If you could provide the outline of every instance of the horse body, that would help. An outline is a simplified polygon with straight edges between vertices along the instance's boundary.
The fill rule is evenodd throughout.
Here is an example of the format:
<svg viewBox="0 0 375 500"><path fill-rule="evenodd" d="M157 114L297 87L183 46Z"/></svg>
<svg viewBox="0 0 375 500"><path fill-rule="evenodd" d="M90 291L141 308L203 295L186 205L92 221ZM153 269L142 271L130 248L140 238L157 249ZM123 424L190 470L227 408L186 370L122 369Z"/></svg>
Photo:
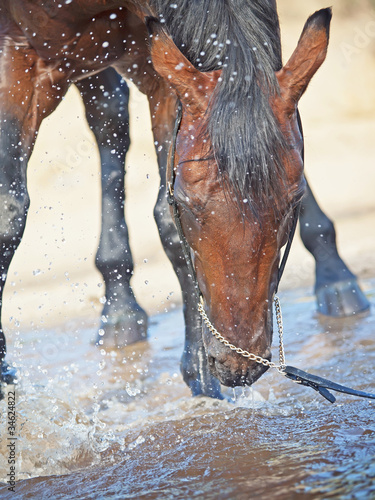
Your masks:
<svg viewBox="0 0 375 500"><path fill-rule="evenodd" d="M162 182L155 214L163 244L181 284L186 328L186 340L182 363L183 376L194 393L220 397L218 379L227 385L251 384L264 372L265 368L228 351L206 332L202 343L202 327L197 308L196 288L189 275L167 204L165 181L168 149L173 134L177 97L182 104L182 119L177 138L173 168L175 180L174 191L184 233L192 251L199 285L210 319L238 345L269 359L272 336L271 303L277 283L279 255L289 233L296 204L300 201L305 183L303 172L303 144L297 109L298 101L313 75L324 59L328 42L329 10L321 11L309 20L296 50L287 64L282 68L278 20L275 1L241 2L241 11L231 2L180 0L177 11L165 0L136 1L74 0L59 4L51 1L8 0L0 8L1 78L0 82L1 122L0 154L2 163L0 197L7 210L0 215L2 253L0 263L4 284L9 264L23 234L29 202L26 184L26 167L41 121L55 109L71 83L76 83L85 97L88 120L102 149L104 197L103 229L97 260L106 284L106 315L126 324L123 344L145 338L147 318L136 302L129 285L132 269L131 257L123 214L123 195L114 200L116 190L110 184L108 144L93 119L101 106L89 77L111 66L133 81L148 98ZM143 17L156 13L163 22L150 19L147 25L153 36L149 39ZM5 367L5 338L0 331L0 359ZM122 169L117 166L116 181L123 191ZM352 276L345 266L334 277ZM114 227L122 236L107 236ZM119 267L124 270L123 279L118 282ZM340 261L333 252L336 265L340 270ZM125 265L118 250L124 250ZM127 123L127 111L120 118ZM366 306L365 298L359 307ZM169 29L173 40L164 29Z"/></svg>
<svg viewBox="0 0 375 500"><path fill-rule="evenodd" d="M86 77L90 74L100 71L111 65L117 60L130 54L128 66L134 63L134 52L142 51L145 59L147 51L145 44L146 33L140 19L136 17L124 8L118 9L114 8L115 2L108 3L84 1L58 4L54 2L26 2L22 0L18 0L9 3L7 8L14 22L6 24L2 31L2 36L9 40L14 40L19 51L23 46L38 61L43 61L51 79L55 82L73 82ZM142 39L143 47L138 44L140 38ZM135 49L134 40L138 41Z"/></svg>

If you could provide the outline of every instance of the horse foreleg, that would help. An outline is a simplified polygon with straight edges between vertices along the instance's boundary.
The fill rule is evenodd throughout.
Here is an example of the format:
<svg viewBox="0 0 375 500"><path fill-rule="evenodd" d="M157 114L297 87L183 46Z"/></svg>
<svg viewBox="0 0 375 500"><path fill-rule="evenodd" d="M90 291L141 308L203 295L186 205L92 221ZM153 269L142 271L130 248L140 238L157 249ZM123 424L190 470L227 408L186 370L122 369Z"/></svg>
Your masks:
<svg viewBox="0 0 375 500"><path fill-rule="evenodd" d="M177 232L172 220L170 209L167 200L166 175L167 156L173 130L176 111L176 99L171 96L165 97L154 93L149 99L155 141L161 181L157 201L154 212L154 216L158 227L162 244L178 278L182 290L183 306L183 311L185 322L185 344L181 362L181 371L185 382L189 387L193 395L203 395L221 399L220 382L210 374L205 348L202 337L202 321L197 308L199 300L192 280L189 274Z"/></svg>
<svg viewBox="0 0 375 500"><path fill-rule="evenodd" d="M10 264L24 232L29 204L26 177L27 164L33 148L37 131L43 118L52 112L60 101L67 88L67 84L63 80L63 74L46 66L31 49L8 44L5 50L0 50L0 61L3 68L10 68L0 76L0 238L0 315L3 302L3 293ZM0 321L0 394L1 392L1 383L12 383L15 378L15 371L9 367L5 360L6 352L5 336Z"/></svg>
<svg viewBox="0 0 375 500"><path fill-rule="evenodd" d="M29 206L29 198L26 185L26 162L22 154L17 151L21 133L18 123L0 110L1 121L0 128L0 252L0 377L0 400L3 396L1 384L10 384L15 382L16 371L9 366L5 360L6 352L6 340L1 321L3 298L3 293L10 264L16 250L21 240L25 227L27 214Z"/></svg>
<svg viewBox="0 0 375 500"><path fill-rule="evenodd" d="M103 277L106 289L106 301L102 313L102 319L98 339L99 344L113 342L119 347L147 338L147 315L136 301L130 283L133 272L133 261L129 241L128 231L124 215L125 192L124 188L125 158L130 144L128 104L129 96L128 86L113 69L110 68L102 72L77 83L85 105L87 120L98 144L101 162L102 202L102 220L100 241L96 257L96 265Z"/></svg>
<svg viewBox="0 0 375 500"><path fill-rule="evenodd" d="M338 253L336 242L336 237L334 225L330 219L324 214L313 195L309 185L307 185L307 189L302 201L300 216L300 232L303 243L313 256L316 263L316 278L315 289L318 311L322 314L335 317L349 316L368 309L370 304L360 288L356 277L349 269Z"/></svg>

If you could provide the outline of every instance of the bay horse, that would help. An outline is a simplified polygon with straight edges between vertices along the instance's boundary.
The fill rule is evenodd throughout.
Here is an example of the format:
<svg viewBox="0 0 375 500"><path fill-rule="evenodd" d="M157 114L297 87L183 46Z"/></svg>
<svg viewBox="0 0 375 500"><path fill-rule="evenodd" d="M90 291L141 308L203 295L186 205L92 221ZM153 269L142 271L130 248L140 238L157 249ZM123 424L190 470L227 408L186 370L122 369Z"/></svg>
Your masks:
<svg viewBox="0 0 375 500"><path fill-rule="evenodd" d="M105 281L107 302L103 311L108 320L104 340L114 332L120 345L146 338L147 317L134 298L129 281L133 269L123 210L123 163L129 145L126 83L116 83L112 68L133 82L148 98L161 178L155 216L164 248L180 281L183 297L186 334L181 370L192 393L220 397L220 383L231 386L254 383L267 368L228 350L202 326L198 300L201 293L205 314L233 343L269 360L272 336L272 300L278 281L280 251L289 238L298 205L302 240L316 259L316 289L319 307L322 313L344 315L369 307L353 275L338 255L333 224L320 210L306 182L303 170L303 138L297 105L309 82L326 57L331 9L322 9L308 19L294 53L283 67L276 0L237 1L197 0L78 0L3 0L0 10L0 80L1 158L0 181L1 295L11 260L22 238L29 204L26 179L27 164L42 120L56 108L71 84L76 84L84 97L88 120L101 149L103 192L102 232L96 263ZM170 179L170 192L191 257L196 283L186 262L168 204L166 179ZM107 77L114 97L107 115L96 82ZM5 360L5 335L0 331L1 381L12 382L14 374ZM114 165L113 144L122 151L122 165ZM178 102L181 109L180 123L174 134ZM168 151L172 142L174 153L167 168Z"/></svg>

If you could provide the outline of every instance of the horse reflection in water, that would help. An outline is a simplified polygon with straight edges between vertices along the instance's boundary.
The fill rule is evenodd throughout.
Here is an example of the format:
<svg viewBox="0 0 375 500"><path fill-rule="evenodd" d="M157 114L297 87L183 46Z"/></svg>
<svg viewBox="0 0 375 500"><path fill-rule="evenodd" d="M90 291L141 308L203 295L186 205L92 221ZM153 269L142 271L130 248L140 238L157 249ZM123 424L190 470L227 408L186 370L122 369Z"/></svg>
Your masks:
<svg viewBox="0 0 375 500"><path fill-rule="evenodd" d="M2 211L0 216L2 289L11 260L24 232L29 202L26 183L26 167L42 120L54 110L72 83L78 85L85 102L88 120L98 142L102 161L103 199L102 231L96 263L105 280L107 301L103 313L106 318L104 344L113 338L121 346L146 338L147 317L136 301L129 283L133 267L124 215L123 167L129 140L126 84L110 69L96 76L90 76L111 67L130 80L148 97L160 171L161 183L155 214L162 242L180 281L183 296L186 336L181 373L192 392L220 398L220 383L231 386L254 383L266 368L228 350L201 327L196 286L187 267L167 202L166 175L168 151L172 140L178 100L182 108L181 122L175 142L175 153L168 177L174 178L174 196L184 236L190 247L199 286L210 321L234 344L269 360L272 337L272 299L277 285L280 253L289 235L296 207L301 203L300 217L303 242L316 259L316 290L320 312L343 316L369 307L353 275L337 254L333 225L318 206L304 178L302 131L297 108L300 97L326 56L331 10L326 8L309 17L293 56L282 66L278 17L274 0L244 1L239 9L232 1L182 0L173 4L164 0L83 0L57 4L51 1L5 0L0 8L1 42L1 167L0 192ZM11 382L13 374L5 360L5 337L1 330L0 349L3 382ZM106 95L111 98L109 107L105 101Z"/></svg>

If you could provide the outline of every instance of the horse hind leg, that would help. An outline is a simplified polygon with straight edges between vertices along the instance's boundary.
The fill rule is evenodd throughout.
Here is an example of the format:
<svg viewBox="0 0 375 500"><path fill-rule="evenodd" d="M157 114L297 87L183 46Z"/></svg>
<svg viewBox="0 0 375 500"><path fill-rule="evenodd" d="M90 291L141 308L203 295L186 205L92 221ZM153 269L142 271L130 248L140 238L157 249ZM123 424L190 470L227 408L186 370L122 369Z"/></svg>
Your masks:
<svg viewBox="0 0 375 500"><path fill-rule="evenodd" d="M359 286L357 278L349 269L338 253L334 224L324 213L319 206L308 184L307 190L303 198L300 216L300 232L302 240L305 246L314 257L316 264L316 277L315 290L318 312L324 315L335 317L345 317L368 310L370 306L369 302Z"/></svg>
<svg viewBox="0 0 375 500"><path fill-rule="evenodd" d="M119 347L143 340L147 337L148 318L145 312L137 302L133 293L130 283L133 272L133 261L129 241L128 231L124 214L125 192L124 186L125 160L130 143L129 134L129 118L128 109L129 91L125 81L110 67L98 74L80 81L76 84L79 89L85 105L87 121L94 135L99 148L101 164L102 202L102 217L100 241L96 256L96 265L103 277L106 289L106 301L102 313L102 318L97 343L101 345L110 342Z"/></svg>

